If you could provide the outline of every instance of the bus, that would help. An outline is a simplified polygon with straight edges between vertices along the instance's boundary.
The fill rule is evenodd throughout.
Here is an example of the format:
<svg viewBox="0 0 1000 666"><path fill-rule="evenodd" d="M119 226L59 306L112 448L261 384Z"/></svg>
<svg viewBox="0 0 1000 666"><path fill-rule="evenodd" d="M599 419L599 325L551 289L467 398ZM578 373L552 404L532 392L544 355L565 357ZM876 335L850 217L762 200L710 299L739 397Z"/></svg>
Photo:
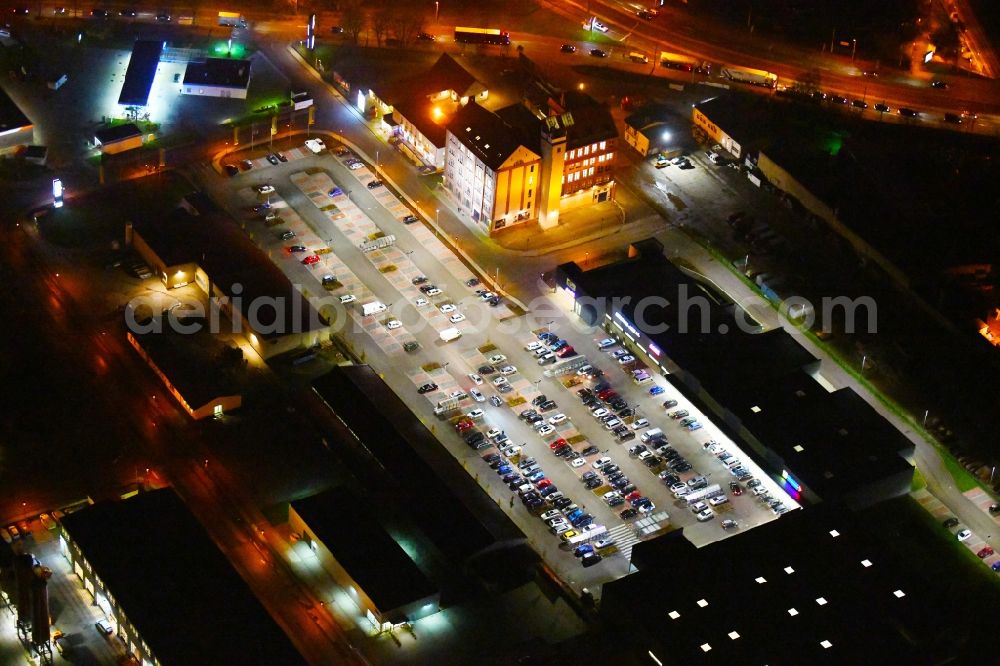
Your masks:
<svg viewBox="0 0 1000 666"><path fill-rule="evenodd" d="M466 44L489 44L506 46L510 45L510 37L508 32L497 29L489 29L462 27L455 27L455 42Z"/></svg>

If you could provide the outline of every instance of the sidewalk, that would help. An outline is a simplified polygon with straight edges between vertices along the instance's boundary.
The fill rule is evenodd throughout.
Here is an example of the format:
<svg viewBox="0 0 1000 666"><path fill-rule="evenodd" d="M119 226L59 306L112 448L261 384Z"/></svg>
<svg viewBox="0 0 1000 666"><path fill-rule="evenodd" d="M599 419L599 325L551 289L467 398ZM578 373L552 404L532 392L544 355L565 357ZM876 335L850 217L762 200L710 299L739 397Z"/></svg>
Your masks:
<svg viewBox="0 0 1000 666"><path fill-rule="evenodd" d="M625 216L624 210L613 200L579 208L560 214L559 223L555 228L543 229L537 221L520 224L498 231L493 235L493 239L497 244L505 249L529 256L539 256L555 250L563 249L615 234L624 228Z"/></svg>

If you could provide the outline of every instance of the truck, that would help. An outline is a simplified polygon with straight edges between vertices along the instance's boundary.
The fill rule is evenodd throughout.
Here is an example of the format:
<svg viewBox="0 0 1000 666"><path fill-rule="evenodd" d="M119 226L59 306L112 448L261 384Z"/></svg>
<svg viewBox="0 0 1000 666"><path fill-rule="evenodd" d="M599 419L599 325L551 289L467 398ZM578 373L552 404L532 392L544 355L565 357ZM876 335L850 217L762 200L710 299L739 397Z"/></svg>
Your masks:
<svg viewBox="0 0 1000 666"><path fill-rule="evenodd" d="M660 52L660 63L661 67L689 72L705 73L708 68L704 62L694 57L676 53L666 52Z"/></svg>
<svg viewBox="0 0 1000 666"><path fill-rule="evenodd" d="M730 81L770 88L774 88L777 84L778 77L774 74L763 70L727 65L722 68L721 72L722 76Z"/></svg>
<svg viewBox="0 0 1000 666"><path fill-rule="evenodd" d="M440 331L440 339L445 342L450 342L462 336L461 332L457 327L453 327Z"/></svg>
<svg viewBox="0 0 1000 666"><path fill-rule="evenodd" d="M703 501L724 493L719 484L714 484L700 490L694 491L683 497L686 502L690 506L700 501Z"/></svg>
<svg viewBox="0 0 1000 666"><path fill-rule="evenodd" d="M230 12L220 11L218 14L218 25L239 28L247 28L247 21L238 12Z"/></svg>
<svg viewBox="0 0 1000 666"><path fill-rule="evenodd" d="M364 303L362 306L362 312L363 316L368 316L384 312L388 309L384 304L378 301L373 301L368 303Z"/></svg>
<svg viewBox="0 0 1000 666"><path fill-rule="evenodd" d="M510 37L508 32L497 29L487 28L455 27L454 38L457 43L470 44L489 44L506 46L510 45Z"/></svg>

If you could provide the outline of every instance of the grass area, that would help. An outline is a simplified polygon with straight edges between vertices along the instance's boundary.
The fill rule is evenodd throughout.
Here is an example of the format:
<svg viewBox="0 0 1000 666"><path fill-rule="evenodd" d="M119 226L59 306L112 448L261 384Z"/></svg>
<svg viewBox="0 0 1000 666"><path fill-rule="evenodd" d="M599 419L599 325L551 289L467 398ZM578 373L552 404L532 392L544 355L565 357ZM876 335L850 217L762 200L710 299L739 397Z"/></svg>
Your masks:
<svg viewBox="0 0 1000 666"><path fill-rule="evenodd" d="M951 532L943 528L934 517L908 495L876 505L859 514L872 538L902 559L916 562L921 573L930 580L946 581L952 597L962 599L963 605L980 608L996 607L1000 601L1000 576L993 572L967 547L957 540Z"/></svg>
<svg viewBox="0 0 1000 666"><path fill-rule="evenodd" d="M921 472L918 468L914 468L913 478L911 484L911 491L914 491L922 489L926 487L926 480Z"/></svg>
<svg viewBox="0 0 1000 666"><path fill-rule="evenodd" d="M942 457L946 467L956 483L956 487L962 492L974 489L980 485L977 479L969 472L964 468L958 460L949 454L942 452Z"/></svg>

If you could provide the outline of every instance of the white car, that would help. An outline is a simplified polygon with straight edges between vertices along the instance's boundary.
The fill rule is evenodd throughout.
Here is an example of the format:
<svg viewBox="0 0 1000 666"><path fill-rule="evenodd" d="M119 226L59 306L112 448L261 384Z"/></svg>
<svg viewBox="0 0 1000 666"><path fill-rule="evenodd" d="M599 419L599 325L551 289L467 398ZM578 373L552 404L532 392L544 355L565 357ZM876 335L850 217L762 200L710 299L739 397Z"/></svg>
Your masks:
<svg viewBox="0 0 1000 666"><path fill-rule="evenodd" d="M456 313L449 317L449 321L454 324L464 321L466 318L462 313Z"/></svg>
<svg viewBox="0 0 1000 666"><path fill-rule="evenodd" d="M455 311L458 308L454 304L450 303L446 303L439 308L442 313L447 314Z"/></svg>
<svg viewBox="0 0 1000 666"><path fill-rule="evenodd" d="M493 365L497 365L503 363L507 360L506 356L502 354L494 354L487 359L488 362Z"/></svg>
<svg viewBox="0 0 1000 666"><path fill-rule="evenodd" d="M541 426L543 427L538 428L538 434L541 436L547 436L555 432L554 428L551 426L546 424Z"/></svg>
<svg viewBox="0 0 1000 666"><path fill-rule="evenodd" d="M548 521L554 518L562 517L561 511L554 510L549 510L541 514L540 517L543 521Z"/></svg>
<svg viewBox="0 0 1000 666"><path fill-rule="evenodd" d="M633 430L638 430L647 427L649 423L648 419L644 418L639 418L630 425Z"/></svg>
<svg viewBox="0 0 1000 666"><path fill-rule="evenodd" d="M963 529L956 534L957 541L963 542L969 539L972 535L971 530L967 529Z"/></svg>
<svg viewBox="0 0 1000 666"><path fill-rule="evenodd" d="M572 460L570 464L572 468L577 468L581 467L586 464L586 459L579 457Z"/></svg>
<svg viewBox="0 0 1000 666"><path fill-rule="evenodd" d="M469 412L467 415L470 419L476 420L480 419L484 417L485 413L482 409L477 408Z"/></svg>
<svg viewBox="0 0 1000 666"><path fill-rule="evenodd" d="M611 491L604 494L602 498L605 502L609 504L617 498L621 496L618 491Z"/></svg>
<svg viewBox="0 0 1000 666"><path fill-rule="evenodd" d="M325 143L319 139L309 139L305 141L305 146L311 150L314 154L318 154L322 151L326 149Z"/></svg>
<svg viewBox="0 0 1000 666"><path fill-rule="evenodd" d="M562 413L557 413L548 419L549 423L554 426L562 423L566 421L567 419L566 415Z"/></svg>
<svg viewBox="0 0 1000 666"><path fill-rule="evenodd" d="M415 306L418 307L423 307L428 305L429 301L422 297L420 297L415 300Z"/></svg>
<svg viewBox="0 0 1000 666"><path fill-rule="evenodd" d="M610 537L605 537L594 542L593 545L594 548L599 550L613 546L615 542L614 538Z"/></svg>
<svg viewBox="0 0 1000 666"><path fill-rule="evenodd" d="M439 288L435 287L433 287L426 292L428 296L435 296L441 294L442 292Z"/></svg>
<svg viewBox="0 0 1000 666"><path fill-rule="evenodd" d="M468 376L471 381L477 386L483 385L484 381L480 375L476 373L470 373Z"/></svg>
<svg viewBox="0 0 1000 666"><path fill-rule="evenodd" d="M690 509L696 514L708 509L708 505L703 501L699 501L690 506Z"/></svg>
<svg viewBox="0 0 1000 666"><path fill-rule="evenodd" d="M270 184L266 184L256 188L258 193L264 195L270 194L275 192L275 188Z"/></svg>
<svg viewBox="0 0 1000 666"><path fill-rule="evenodd" d="M613 460L609 457L605 456L600 458L592 463L592 467L599 470L605 466L611 464Z"/></svg>
<svg viewBox="0 0 1000 666"><path fill-rule="evenodd" d="M520 446L510 445L503 449L503 454L509 458L519 455L523 449Z"/></svg>
<svg viewBox="0 0 1000 666"><path fill-rule="evenodd" d="M505 433L502 429L494 428L489 430L486 434L487 438L491 439L491 440L496 438Z"/></svg>
<svg viewBox="0 0 1000 666"><path fill-rule="evenodd" d="M339 296L339 300L341 304L347 304L356 301L356 296L352 294L347 294Z"/></svg>
<svg viewBox="0 0 1000 666"><path fill-rule="evenodd" d="M485 397L482 392L474 388L469 391L471 395L476 402L485 402Z"/></svg>
<svg viewBox="0 0 1000 666"><path fill-rule="evenodd" d="M531 341L523 348L527 351L535 351L543 346L541 342L537 341Z"/></svg>
<svg viewBox="0 0 1000 666"><path fill-rule="evenodd" d="M479 296L482 301L487 301L497 296L495 293L489 291L485 291L487 292L484 292Z"/></svg>
<svg viewBox="0 0 1000 666"><path fill-rule="evenodd" d="M595 18L592 20L591 25L592 29L602 33L607 33L609 29L608 26L602 23Z"/></svg>
<svg viewBox="0 0 1000 666"><path fill-rule="evenodd" d="M402 327L402 323L398 320L393 319L386 323L387 330L393 330Z"/></svg>
<svg viewBox="0 0 1000 666"><path fill-rule="evenodd" d="M619 418L614 418L605 423L605 428L610 431L614 429L623 425L623 423Z"/></svg>
<svg viewBox="0 0 1000 666"><path fill-rule="evenodd" d="M618 361L619 365L626 365L631 363L636 360L634 356L630 355L626 355L619 358Z"/></svg>
<svg viewBox="0 0 1000 666"><path fill-rule="evenodd" d="M715 515L711 509L707 508L706 509L696 514L696 517L699 522L705 522L714 519Z"/></svg>
<svg viewBox="0 0 1000 666"><path fill-rule="evenodd" d="M507 365L499 369L501 374L507 376L517 373L517 368L511 365Z"/></svg>
<svg viewBox="0 0 1000 666"><path fill-rule="evenodd" d="M351 170L356 170L360 169L364 167L363 163L359 161L354 161L348 164L348 168Z"/></svg>
<svg viewBox="0 0 1000 666"><path fill-rule="evenodd" d="M604 408L599 408L591 413L593 416L598 419L609 414L608 410Z"/></svg>
<svg viewBox="0 0 1000 666"><path fill-rule="evenodd" d="M509 383L507 379L506 378L501 376L493 380L493 385L497 387L504 385Z"/></svg>
<svg viewBox="0 0 1000 666"><path fill-rule="evenodd" d="M606 338L599 341L597 345L600 350L605 350L616 345L618 343L614 339L610 338Z"/></svg>
<svg viewBox="0 0 1000 666"><path fill-rule="evenodd" d="M728 498L724 495L718 495L720 496L713 497L709 499L709 504L712 506L719 506L728 502Z"/></svg>
<svg viewBox="0 0 1000 666"><path fill-rule="evenodd" d="M450 396L454 398L463 399L468 397L465 391L459 389L451 392Z"/></svg>

